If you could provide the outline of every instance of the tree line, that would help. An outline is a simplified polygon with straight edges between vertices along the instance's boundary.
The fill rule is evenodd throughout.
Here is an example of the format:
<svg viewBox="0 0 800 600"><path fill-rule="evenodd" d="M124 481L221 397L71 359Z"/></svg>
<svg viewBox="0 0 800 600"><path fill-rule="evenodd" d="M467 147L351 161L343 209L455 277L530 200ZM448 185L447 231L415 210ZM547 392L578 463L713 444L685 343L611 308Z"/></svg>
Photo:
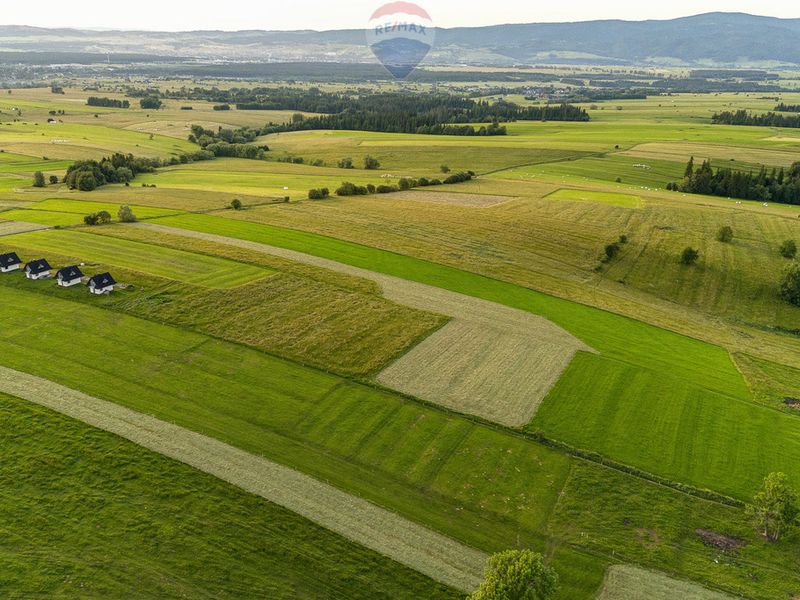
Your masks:
<svg viewBox="0 0 800 600"><path fill-rule="evenodd" d="M783 168L769 170L763 165L757 173L720 167L714 171L710 160L706 160L695 169L693 157L687 164L683 181L667 184L667 189L688 193L709 195L766 202L768 201L795 205L800 204L800 162L795 162L788 170Z"/></svg>
<svg viewBox="0 0 800 600"><path fill-rule="evenodd" d="M196 143L216 157L232 157L261 160L265 158L265 153L270 149L265 145L254 145L250 144L261 134L260 130L248 127L233 129L219 127L216 131L204 128L199 125L192 125L190 134L188 138L190 142Z"/></svg>
<svg viewBox="0 0 800 600"><path fill-rule="evenodd" d="M130 107L130 102L127 100L121 100L104 97L91 96L87 98L87 105L96 107L117 108L124 108L126 109Z"/></svg>
<svg viewBox="0 0 800 600"><path fill-rule="evenodd" d="M712 116L712 124L736 125L753 126L765 126L791 128L800 128L800 115L785 115L772 112L761 114L755 114L742 109L733 112L729 111L717 113Z"/></svg>
<svg viewBox="0 0 800 600"><path fill-rule="evenodd" d="M159 167L168 166L213 158L213 154L204 151L183 155L165 160L154 158L136 157L131 154L116 153L99 161L95 160L78 160L68 167L63 181L72 189L77 189L81 191L91 191L106 184L115 183L121 183L128 184L137 174L154 172Z"/></svg>
<svg viewBox="0 0 800 600"><path fill-rule="evenodd" d="M800 105L789 105L782 102L776 106L774 110L780 112L789 112L800 113Z"/></svg>

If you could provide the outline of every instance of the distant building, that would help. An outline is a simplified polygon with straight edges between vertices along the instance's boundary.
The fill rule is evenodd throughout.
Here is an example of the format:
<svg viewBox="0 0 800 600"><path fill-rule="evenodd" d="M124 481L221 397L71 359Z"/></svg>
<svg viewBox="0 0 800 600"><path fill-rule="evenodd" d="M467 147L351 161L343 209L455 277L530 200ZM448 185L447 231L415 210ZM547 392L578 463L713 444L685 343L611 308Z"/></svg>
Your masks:
<svg viewBox="0 0 800 600"><path fill-rule="evenodd" d="M99 295L103 294L107 294L111 292L116 284L116 282L110 273L106 273L98 274L91 277L87 283L90 293Z"/></svg>
<svg viewBox="0 0 800 600"><path fill-rule="evenodd" d="M25 265L24 270L27 278L34 280L46 278L50 276L52 268L45 259L38 259L29 262Z"/></svg>
<svg viewBox="0 0 800 600"><path fill-rule="evenodd" d="M10 252L11 253L0 254L0 272L5 273L18 270L21 268L22 262L16 253Z"/></svg>
<svg viewBox="0 0 800 600"><path fill-rule="evenodd" d="M56 274L57 284L62 287L70 287L81 283L83 274L77 266L69 266L58 270Z"/></svg>

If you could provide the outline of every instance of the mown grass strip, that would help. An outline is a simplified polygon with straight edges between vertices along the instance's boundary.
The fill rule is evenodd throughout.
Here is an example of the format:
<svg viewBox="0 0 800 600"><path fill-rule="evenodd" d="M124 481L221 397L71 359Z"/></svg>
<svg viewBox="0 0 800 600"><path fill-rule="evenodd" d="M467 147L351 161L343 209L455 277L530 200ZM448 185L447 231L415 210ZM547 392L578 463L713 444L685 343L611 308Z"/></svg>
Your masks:
<svg viewBox="0 0 800 600"><path fill-rule="evenodd" d="M316 523L416 570L439 582L466 592L472 591L480 581L487 557L482 553L366 501L299 472L184 428L88 395L41 378L0 366L0 389L4 392L49 408L93 426L118 435L139 445L194 467L295 512Z"/></svg>

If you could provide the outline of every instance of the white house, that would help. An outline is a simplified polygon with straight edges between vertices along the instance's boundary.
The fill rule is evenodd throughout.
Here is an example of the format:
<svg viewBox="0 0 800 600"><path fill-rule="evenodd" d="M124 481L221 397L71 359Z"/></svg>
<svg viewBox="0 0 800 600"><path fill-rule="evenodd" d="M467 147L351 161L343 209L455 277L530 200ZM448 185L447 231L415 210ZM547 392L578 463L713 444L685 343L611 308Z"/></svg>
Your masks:
<svg viewBox="0 0 800 600"><path fill-rule="evenodd" d="M52 268L45 259L38 259L29 262L25 265L24 270L27 278L35 280L46 278L50 276Z"/></svg>
<svg viewBox="0 0 800 600"><path fill-rule="evenodd" d="M57 284L62 287L70 287L80 283L83 276L83 274L77 266L70 266L60 269L56 274Z"/></svg>
<svg viewBox="0 0 800 600"><path fill-rule="evenodd" d="M87 286L89 289L90 293L99 295L103 294L107 294L111 292L116 284L116 282L110 274L111 273L104 273L95 275L89 279Z"/></svg>
<svg viewBox="0 0 800 600"><path fill-rule="evenodd" d="M6 273L18 270L21 268L22 262L16 253L10 252L11 253L0 254L0 272Z"/></svg>

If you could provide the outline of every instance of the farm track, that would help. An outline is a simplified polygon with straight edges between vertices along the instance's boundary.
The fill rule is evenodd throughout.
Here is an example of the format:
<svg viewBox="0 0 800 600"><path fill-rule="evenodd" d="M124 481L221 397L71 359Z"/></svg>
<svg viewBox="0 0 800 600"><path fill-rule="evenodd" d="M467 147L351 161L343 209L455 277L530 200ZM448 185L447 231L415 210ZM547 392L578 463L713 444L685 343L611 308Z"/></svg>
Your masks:
<svg viewBox="0 0 800 600"><path fill-rule="evenodd" d="M148 449L191 466L299 514L313 522L447 585L465 592L473 591L481 579L487 558L485 554L373 504L299 472L190 430L88 395L41 378L0 366L0 391L35 403L119 436Z"/></svg>
<svg viewBox="0 0 800 600"><path fill-rule="evenodd" d="M399 304L451 317L450 322L381 372L376 379L388 387L452 409L510 426L521 426L529 422L538 407L577 351L594 352L590 347L547 319L514 308L443 289L375 272L304 253L255 242L150 223L137 223L132 226L248 249L373 281L380 285L384 297ZM430 358L446 352L450 358L446 366L431 369ZM513 361L512 365L496 360L499 355Z"/></svg>

